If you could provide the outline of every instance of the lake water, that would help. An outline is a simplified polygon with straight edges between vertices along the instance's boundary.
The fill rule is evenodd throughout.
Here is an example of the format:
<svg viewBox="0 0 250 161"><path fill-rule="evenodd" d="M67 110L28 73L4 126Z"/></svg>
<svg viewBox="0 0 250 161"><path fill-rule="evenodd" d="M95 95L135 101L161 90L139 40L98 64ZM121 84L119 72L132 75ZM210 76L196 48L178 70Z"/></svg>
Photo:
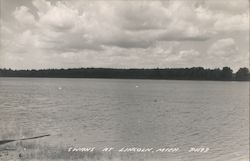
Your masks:
<svg viewBox="0 0 250 161"><path fill-rule="evenodd" d="M109 160L136 160L205 161L247 161L249 157L249 82L191 81L159 80L83 79L35 78L0 78L0 139L8 139L29 137L47 134L51 136L33 140L34 147L57 147L67 151L69 147L93 147L100 149L107 147L114 147L114 157ZM146 147L156 149L165 147L181 149L175 153L155 153L157 151L141 153L123 153L115 151L124 147ZM208 153L196 153L188 152L191 147L200 147L209 148ZM45 160L59 159L43 152ZM67 156L74 158L74 153L68 153ZM106 156L103 152L99 159Z"/></svg>

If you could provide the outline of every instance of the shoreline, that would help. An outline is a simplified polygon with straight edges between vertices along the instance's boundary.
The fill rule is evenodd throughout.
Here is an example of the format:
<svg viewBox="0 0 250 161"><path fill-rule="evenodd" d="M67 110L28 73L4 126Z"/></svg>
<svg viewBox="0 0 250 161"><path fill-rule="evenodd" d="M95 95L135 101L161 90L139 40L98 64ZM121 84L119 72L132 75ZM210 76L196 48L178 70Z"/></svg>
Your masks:
<svg viewBox="0 0 250 161"><path fill-rule="evenodd" d="M200 67L193 67L191 68L155 68L147 69L141 68L135 69L137 68L128 69L106 68L79 68L59 69L55 69L23 70L1 69L0 67L0 77L22 77L51 78L85 78L108 79L140 79L163 80L184 80L221 81L250 81L250 74L248 68L240 68L235 74L230 67L216 68L212 69Z"/></svg>
<svg viewBox="0 0 250 161"><path fill-rule="evenodd" d="M197 79L163 79L147 78L119 78L105 77L107 78L99 77L42 77L36 76L38 77L19 76L0 76L0 80L2 78L30 78L41 79L39 78L46 79L50 78L55 79L103 79L107 80L105 79L120 80L158 80L175 81L199 81L203 82L207 81L220 82L250 82L250 80L241 80L243 81L237 80L213 80Z"/></svg>

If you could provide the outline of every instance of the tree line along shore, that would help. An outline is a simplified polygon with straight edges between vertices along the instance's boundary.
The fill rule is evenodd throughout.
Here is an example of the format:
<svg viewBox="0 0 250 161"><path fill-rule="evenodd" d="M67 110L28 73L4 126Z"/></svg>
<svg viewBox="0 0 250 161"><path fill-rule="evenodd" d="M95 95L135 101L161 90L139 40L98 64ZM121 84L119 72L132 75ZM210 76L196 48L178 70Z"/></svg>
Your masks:
<svg viewBox="0 0 250 161"><path fill-rule="evenodd" d="M193 67L191 68L167 68L161 69L163 68L145 69L125 69L103 68L81 68L59 69L51 69L29 70L19 70L5 69L7 68L0 69L0 77L39 77L60 78L108 78L131 79L161 79L184 80L207 80L230 81L249 81L250 79L249 69L245 67L241 68L234 74L230 67L217 68L213 69L206 69L202 67Z"/></svg>

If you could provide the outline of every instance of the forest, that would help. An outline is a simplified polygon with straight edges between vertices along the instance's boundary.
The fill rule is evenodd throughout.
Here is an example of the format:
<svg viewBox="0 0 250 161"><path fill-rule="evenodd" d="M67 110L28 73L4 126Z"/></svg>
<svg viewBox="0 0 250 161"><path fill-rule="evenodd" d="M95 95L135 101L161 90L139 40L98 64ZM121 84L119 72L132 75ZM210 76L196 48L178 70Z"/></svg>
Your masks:
<svg viewBox="0 0 250 161"><path fill-rule="evenodd" d="M0 77L38 77L61 78L107 78L128 79L160 79L183 80L207 80L230 81L249 81L250 79L249 69L245 67L241 68L234 74L233 71L230 67L223 67L222 69L218 68L212 69L206 69L202 67L194 67L190 68L166 68L162 69L158 68L150 69L125 69L103 68L81 68L59 69L51 69L29 70L24 70L0 69Z"/></svg>

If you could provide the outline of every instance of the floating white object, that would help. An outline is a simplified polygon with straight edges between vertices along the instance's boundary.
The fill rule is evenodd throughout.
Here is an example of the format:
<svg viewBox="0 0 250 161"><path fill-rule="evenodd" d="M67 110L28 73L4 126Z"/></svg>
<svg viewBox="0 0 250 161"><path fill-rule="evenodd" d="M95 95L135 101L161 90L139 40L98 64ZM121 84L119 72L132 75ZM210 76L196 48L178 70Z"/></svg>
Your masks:
<svg viewBox="0 0 250 161"><path fill-rule="evenodd" d="M136 85L136 88L140 87Z"/></svg>

